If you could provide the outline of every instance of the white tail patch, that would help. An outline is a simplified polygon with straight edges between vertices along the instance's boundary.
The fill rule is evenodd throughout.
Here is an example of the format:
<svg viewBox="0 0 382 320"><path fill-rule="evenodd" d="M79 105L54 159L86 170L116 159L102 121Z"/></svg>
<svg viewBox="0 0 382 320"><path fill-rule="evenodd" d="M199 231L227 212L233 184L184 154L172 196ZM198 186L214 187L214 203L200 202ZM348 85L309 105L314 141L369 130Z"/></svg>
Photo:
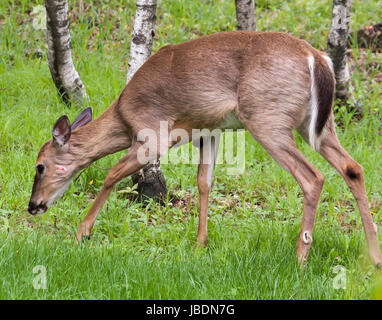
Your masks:
<svg viewBox="0 0 382 320"><path fill-rule="evenodd" d="M333 64L333 63L330 57L324 54L323 56L322 54L322 56L326 61L332 71L334 71Z"/></svg>
<svg viewBox="0 0 382 320"><path fill-rule="evenodd" d="M318 106L317 91L314 78L314 57L309 55L308 60L311 77L311 98L310 102L311 106L310 111L309 137L309 143L314 150L318 151L320 147L320 141L319 136L317 136L315 128L316 128L317 117L318 111Z"/></svg>

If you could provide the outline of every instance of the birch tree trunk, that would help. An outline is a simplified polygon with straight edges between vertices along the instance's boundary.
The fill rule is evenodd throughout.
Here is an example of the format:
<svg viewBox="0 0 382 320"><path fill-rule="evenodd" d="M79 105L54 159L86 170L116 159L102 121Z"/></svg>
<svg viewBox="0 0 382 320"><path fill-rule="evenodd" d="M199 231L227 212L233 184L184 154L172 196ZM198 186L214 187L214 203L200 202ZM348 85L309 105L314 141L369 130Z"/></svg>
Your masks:
<svg viewBox="0 0 382 320"><path fill-rule="evenodd" d="M351 0L333 0L332 18L327 43L327 51L333 62L336 81L336 97L342 100L345 100L350 97L349 84L350 86L350 76L346 53L348 40L350 17Z"/></svg>
<svg viewBox="0 0 382 320"><path fill-rule="evenodd" d="M156 11L157 5L157 0L137 0L136 5L136 12L134 25L132 34L132 38L130 50L130 59L128 65L126 84L129 82L135 73L152 54L152 47L155 34Z"/></svg>
<svg viewBox="0 0 382 320"><path fill-rule="evenodd" d="M82 82L75 68L72 60L71 45L71 40L69 27L68 6L67 0L45 0L45 5L47 13L47 29L48 51L48 63L53 80L63 100L68 104L70 104L70 99L77 103L84 103L88 104L88 98L85 87Z"/></svg>
<svg viewBox="0 0 382 320"><path fill-rule="evenodd" d="M237 23L237 29L240 30L256 30L255 4L255 0L235 0L236 11Z"/></svg>
<svg viewBox="0 0 382 320"><path fill-rule="evenodd" d="M128 65L126 84L129 82L135 73L152 54L152 47L155 34L156 11L157 5L157 0L137 0L136 5L136 12L134 25L132 34L132 38L130 52L130 57ZM153 163L148 165L137 173L132 175L132 180L134 184L138 184L138 191L141 196L158 200L162 199L166 196L167 192L166 182L162 173L159 159Z"/></svg>

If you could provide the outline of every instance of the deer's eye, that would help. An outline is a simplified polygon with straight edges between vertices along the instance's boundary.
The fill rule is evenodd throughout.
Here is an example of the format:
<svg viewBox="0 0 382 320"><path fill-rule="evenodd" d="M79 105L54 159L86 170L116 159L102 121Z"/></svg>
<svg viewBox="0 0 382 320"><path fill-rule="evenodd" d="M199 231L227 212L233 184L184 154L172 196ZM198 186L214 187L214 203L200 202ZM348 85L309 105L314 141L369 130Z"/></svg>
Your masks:
<svg viewBox="0 0 382 320"><path fill-rule="evenodd" d="M43 174L45 169L44 165L40 164L39 163L36 167L36 170L39 175L42 175Z"/></svg>

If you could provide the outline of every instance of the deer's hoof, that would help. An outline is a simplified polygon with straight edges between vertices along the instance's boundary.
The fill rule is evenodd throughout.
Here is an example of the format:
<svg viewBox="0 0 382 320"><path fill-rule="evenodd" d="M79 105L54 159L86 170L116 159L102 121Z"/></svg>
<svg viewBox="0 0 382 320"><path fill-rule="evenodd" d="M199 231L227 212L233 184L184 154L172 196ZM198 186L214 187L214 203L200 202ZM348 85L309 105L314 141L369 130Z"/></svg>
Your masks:
<svg viewBox="0 0 382 320"><path fill-rule="evenodd" d="M207 247L208 243L207 240L199 241L199 240L195 243L194 250L195 250L199 248L202 249L206 247Z"/></svg>
<svg viewBox="0 0 382 320"><path fill-rule="evenodd" d="M85 243L86 241L90 240L90 235L85 234L81 233L78 233L76 237L76 242L77 244L81 243Z"/></svg>
<svg viewBox="0 0 382 320"><path fill-rule="evenodd" d="M307 264L307 260L309 251L309 248L304 248L304 245L297 247L296 254L299 266L302 268Z"/></svg>
<svg viewBox="0 0 382 320"><path fill-rule="evenodd" d="M90 235L82 235L81 240L83 243L89 240L90 240Z"/></svg>

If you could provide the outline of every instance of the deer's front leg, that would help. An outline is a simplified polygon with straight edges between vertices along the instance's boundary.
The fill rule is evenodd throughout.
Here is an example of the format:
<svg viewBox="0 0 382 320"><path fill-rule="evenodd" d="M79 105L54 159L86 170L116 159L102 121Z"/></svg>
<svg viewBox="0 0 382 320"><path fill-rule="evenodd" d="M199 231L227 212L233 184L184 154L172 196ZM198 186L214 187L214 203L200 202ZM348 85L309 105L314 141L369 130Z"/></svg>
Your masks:
<svg viewBox="0 0 382 320"><path fill-rule="evenodd" d="M122 179L137 171L146 165L141 163L137 160L137 151L140 145L136 145L130 149L127 155L123 158L110 170L98 195L92 206L84 219L81 223L77 233L77 241L80 241L84 238L89 238L93 226L95 222L96 218L102 207L105 202L109 196L115 185Z"/></svg>
<svg viewBox="0 0 382 320"><path fill-rule="evenodd" d="M201 142L199 147L200 149L200 157L198 171L198 186L200 199L199 220L197 240L195 248L199 246L204 248L207 244L207 229L208 207L208 198L212 183L212 178L218 150L220 138L220 133L218 136L210 137L203 139L203 143Z"/></svg>

